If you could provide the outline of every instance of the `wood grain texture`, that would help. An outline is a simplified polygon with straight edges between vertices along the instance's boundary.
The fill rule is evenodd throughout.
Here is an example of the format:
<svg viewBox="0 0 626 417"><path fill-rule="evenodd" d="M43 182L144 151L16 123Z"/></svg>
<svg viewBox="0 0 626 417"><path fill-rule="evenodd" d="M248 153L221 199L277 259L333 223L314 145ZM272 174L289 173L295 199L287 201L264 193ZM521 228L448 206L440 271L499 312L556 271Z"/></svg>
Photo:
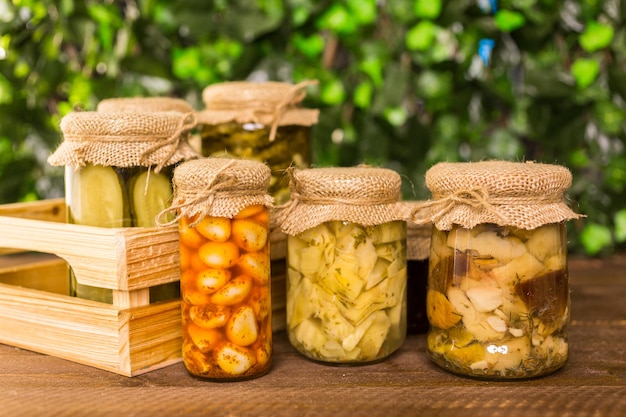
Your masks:
<svg viewBox="0 0 626 417"><path fill-rule="evenodd" d="M303 358L289 344L285 332L275 334L273 366L269 373L257 379L234 383L217 383L198 380L188 376L181 363L131 378L56 358L0 344L0 416L227 416L298 416L364 416L371 417L416 416L529 417L626 416L626 257L603 262L576 260L570 262L572 297L572 321L570 327L571 354L568 364L556 373L534 380L510 382L493 382L473 380L452 375L438 368L426 358L425 334L410 335L400 350L382 363L356 367L337 367L315 363Z"/></svg>

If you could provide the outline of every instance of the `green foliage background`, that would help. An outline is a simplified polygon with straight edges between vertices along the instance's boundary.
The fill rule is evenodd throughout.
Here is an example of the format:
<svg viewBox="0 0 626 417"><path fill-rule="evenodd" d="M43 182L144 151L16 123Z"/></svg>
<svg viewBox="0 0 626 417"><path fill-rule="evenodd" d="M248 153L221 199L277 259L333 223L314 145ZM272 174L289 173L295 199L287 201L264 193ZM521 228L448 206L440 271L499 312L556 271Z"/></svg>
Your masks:
<svg viewBox="0 0 626 417"><path fill-rule="evenodd" d="M46 159L60 141L58 121L76 106L91 111L103 98L133 96L173 96L183 98L200 110L202 89L212 83L246 79L294 82L317 78L321 84L310 91L305 105L320 108L322 117L314 132L314 164L348 166L365 162L395 169L404 176L406 199L427 198L422 175L438 161L474 161L489 158L536 161L567 165L575 177L569 195L576 211L589 215L585 220L570 224L571 249L598 256L622 249L626 236L626 24L626 0L445 0L132 0L128 1L64 0L0 0L0 203L55 197L63 194L63 171L47 166ZM479 41L492 38L495 45L487 66L477 54Z"/></svg>

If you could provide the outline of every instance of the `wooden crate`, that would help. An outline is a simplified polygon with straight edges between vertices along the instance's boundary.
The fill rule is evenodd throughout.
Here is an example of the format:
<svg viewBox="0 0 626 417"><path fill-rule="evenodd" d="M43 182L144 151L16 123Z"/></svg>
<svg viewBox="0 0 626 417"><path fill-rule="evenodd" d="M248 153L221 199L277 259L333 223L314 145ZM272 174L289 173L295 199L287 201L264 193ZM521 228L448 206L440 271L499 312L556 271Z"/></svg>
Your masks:
<svg viewBox="0 0 626 417"><path fill-rule="evenodd" d="M59 357L128 376L134 376L181 361L180 301L177 299L150 304L149 293L150 287L179 280L178 232L176 228L121 228L109 229L65 224L65 205L62 198L31 203L21 203L0 206L0 247L7 248L0 258L0 342L34 351ZM111 289L113 293L113 305L69 296L68 264L72 267L79 283Z"/></svg>
<svg viewBox="0 0 626 417"><path fill-rule="evenodd" d="M180 280L177 226L165 228L100 228L66 224L66 207L63 198L36 202L0 205L0 342L34 351L59 357L128 376L134 376L170 365L181 361L181 317L179 299L150 304L150 287ZM272 252L272 322L274 331L284 330L286 326L285 254L286 236L274 233L271 238ZM113 290L113 305L69 296L68 269L70 265L79 283Z"/></svg>

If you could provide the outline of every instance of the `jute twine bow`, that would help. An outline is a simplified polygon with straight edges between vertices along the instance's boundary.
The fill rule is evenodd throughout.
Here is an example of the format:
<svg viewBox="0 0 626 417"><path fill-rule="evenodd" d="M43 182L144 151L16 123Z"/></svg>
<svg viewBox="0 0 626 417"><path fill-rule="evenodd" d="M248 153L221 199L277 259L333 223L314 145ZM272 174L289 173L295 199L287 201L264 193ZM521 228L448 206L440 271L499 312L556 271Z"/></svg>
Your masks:
<svg viewBox="0 0 626 417"><path fill-rule="evenodd" d="M175 199L172 204L157 215L156 221L157 225L164 226L168 226L177 223L184 215L191 218L196 217L188 226L193 227L209 214L216 200L226 198L231 199L244 197L258 194L259 195L267 193L263 188L257 191L247 188L243 189L239 187L239 183L235 177L228 177L224 178L223 173L238 163L237 160L232 160L223 165L216 171L212 180L201 189L182 189L175 184ZM171 213L175 213L175 217L170 220L163 220Z"/></svg>
<svg viewBox="0 0 626 417"><path fill-rule="evenodd" d="M466 205L478 209L483 208L497 217L504 223L508 221L507 217L500 213L494 205L490 201L488 192L483 188L475 188L473 189L458 190L451 194L441 198L426 201L416 205L411 212L410 217L416 224L423 224L431 222L436 222L458 205Z"/></svg>
<svg viewBox="0 0 626 417"><path fill-rule="evenodd" d="M175 153L186 132L187 132L197 126L197 121L196 116L194 112L190 112L184 114L179 121L179 124L174 133L169 137L165 139L158 138L156 139L157 143L142 153L139 161L142 165L149 159L150 155L167 146L169 146L169 150L165 156L156 166L154 170L157 174L160 171Z"/></svg>
<svg viewBox="0 0 626 417"><path fill-rule="evenodd" d="M307 86L315 85L319 82L316 80L306 80L295 85L290 89L276 106L274 110L269 139L270 143L274 140L277 132L279 122L283 115L290 107L294 107L297 103L301 102L305 94L304 90Z"/></svg>
<svg viewBox="0 0 626 417"><path fill-rule="evenodd" d="M170 206L159 213L156 219L156 223L161 226L168 226L177 223L184 215L184 208L203 205L203 210L195 210L193 214L200 214L201 211L208 212L212 206L220 189L227 188L236 182L232 178L225 181L220 176L222 173L235 164L234 160L222 166L215 174L215 177L203 189L197 190L190 190L190 192L186 192L176 189L176 199ZM175 217L171 220L163 222L162 218L173 212L176 213ZM201 220L203 216L198 216L190 226L193 227ZM228 192L229 196L230 194L237 191L233 190Z"/></svg>
<svg viewBox="0 0 626 417"><path fill-rule="evenodd" d="M149 162L152 155L157 153L162 149L168 149L166 153L155 166L155 172L160 172L177 151L181 142L186 140L185 133L198 125L195 112L181 114L174 133L165 138L157 134L148 132L123 134L102 134L81 132L77 133L64 131L63 135L66 142L76 144L71 149L72 156L78 161L76 169L83 165L87 153L100 143L119 143L122 147L140 144L155 143L142 152L137 160L131 161L133 166L152 166ZM61 148L49 158L49 162L54 165L68 157L66 149L59 154ZM105 164L109 161L91 161L95 163ZM120 159L125 156L124 150L120 150ZM124 162L118 166L127 166L128 160Z"/></svg>
<svg viewBox="0 0 626 417"><path fill-rule="evenodd" d="M271 221L271 228L278 226L288 234L295 233L302 228L313 227L322 221L337 220L354 221L365 224L395 220L406 217L398 207L399 189L399 177L396 184L396 174L391 171L361 165L353 168L326 168L301 170L290 166L286 171L290 178L290 201L275 208Z"/></svg>

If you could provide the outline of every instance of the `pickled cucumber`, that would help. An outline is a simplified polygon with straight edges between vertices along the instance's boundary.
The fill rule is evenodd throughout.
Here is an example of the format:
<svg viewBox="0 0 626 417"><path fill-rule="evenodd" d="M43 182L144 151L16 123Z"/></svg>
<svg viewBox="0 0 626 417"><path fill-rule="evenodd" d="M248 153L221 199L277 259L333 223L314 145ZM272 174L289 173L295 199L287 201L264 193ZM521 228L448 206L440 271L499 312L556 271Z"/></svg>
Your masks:
<svg viewBox="0 0 626 417"><path fill-rule="evenodd" d="M76 224L100 227L122 227L127 226L124 213L124 203L125 197L119 177L113 168L99 165L87 165L74 172L71 191L70 212L71 222Z"/></svg>
<svg viewBox="0 0 626 417"><path fill-rule="evenodd" d="M132 200L132 213L133 225L139 227L155 227L156 223L155 220L157 215L169 205L172 195L172 188L171 183L168 177L160 173L144 171L139 174L131 180L129 190Z"/></svg>
<svg viewBox="0 0 626 417"><path fill-rule="evenodd" d="M204 125L201 132L202 152L204 156L226 156L245 159L251 159L265 162L271 168L272 176L268 190L275 199L275 204L282 204L287 202L290 194L288 177L284 174L286 169L291 166L302 168L308 167L311 157L310 137L311 127L297 125L281 126L277 129L276 136L273 141L269 141L271 127L253 123L240 124L236 122L228 122L223 124L213 125Z"/></svg>

